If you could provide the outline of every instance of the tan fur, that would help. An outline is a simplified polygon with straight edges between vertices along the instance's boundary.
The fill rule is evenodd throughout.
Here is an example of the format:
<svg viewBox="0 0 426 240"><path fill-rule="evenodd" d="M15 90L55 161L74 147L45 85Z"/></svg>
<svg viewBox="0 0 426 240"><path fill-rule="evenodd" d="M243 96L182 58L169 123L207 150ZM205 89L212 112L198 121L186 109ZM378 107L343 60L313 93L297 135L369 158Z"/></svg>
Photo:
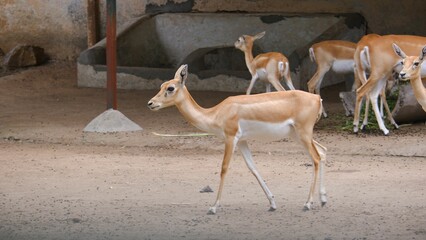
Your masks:
<svg viewBox="0 0 426 240"><path fill-rule="evenodd" d="M357 44L354 55L355 67L354 77L355 79L354 86L354 90L359 88L367 82L367 73L370 72L371 63L369 47L372 40L380 38L380 35L376 34L369 34L364 36L363 36ZM388 120L397 128L399 127L394 120L386 99L386 88L383 88L380 94L381 101L385 108ZM365 109L364 119L361 128L362 130L368 123L368 119L370 102L370 98L367 96L366 100ZM389 75L387 85L392 86L394 81L393 76ZM367 62L367 64L361 60L362 56ZM361 108L361 104L359 107Z"/></svg>
<svg viewBox="0 0 426 240"><path fill-rule="evenodd" d="M422 107L425 112L426 110L426 88L425 88L421 78L421 65L423 62L425 57L421 58L422 54L420 51L420 56L416 55L417 56L406 56L405 51L399 49L399 51L403 51L403 68L400 72L401 80L406 81L410 81L414 94L417 100ZM426 51L426 44L423 49ZM414 66L416 62L419 66ZM397 49L400 47L396 45Z"/></svg>
<svg viewBox="0 0 426 240"><path fill-rule="evenodd" d="M277 52L271 52L260 54L253 58L252 50L254 41L264 36L265 31L254 36L246 35L240 36L234 45L238 49L244 52L246 65L252 77L249 88L247 89L246 94L249 95L255 82L260 76L256 75L258 71L262 69L266 70L266 78L259 78L265 81L273 86L276 90L281 91L285 91L285 88L281 85L280 81L283 77L285 79L286 83L290 89L294 90L293 84L291 78L288 59L281 53ZM279 68L279 63L282 62L285 68L284 71L281 72Z"/></svg>
<svg viewBox="0 0 426 240"><path fill-rule="evenodd" d="M313 44L309 51L311 60L315 61L317 68L316 72L308 82L308 92L320 95L320 86L322 82L324 76L332 67L334 62L340 60L353 60L356 44L351 42L339 40L328 40ZM326 117L327 115L324 109L322 114Z"/></svg>
<svg viewBox="0 0 426 240"><path fill-rule="evenodd" d="M357 94L354 118L354 132L358 131L360 108L361 102L364 96L368 96L372 102L374 111L381 130L387 135L389 131L385 127L377 106L377 96L383 88L386 84L387 79L391 78L392 72L399 60L399 57L394 52L392 48L392 44L395 43L405 51L407 55L417 55L422 47L426 44L426 37L413 36L409 35L386 35L381 37L374 36L364 42L365 46L368 46L370 59L370 67L371 69L369 79L357 90Z"/></svg>
<svg viewBox="0 0 426 240"><path fill-rule="evenodd" d="M198 105L191 96L184 84L187 75L178 74L179 71L187 71L181 67L173 79L163 84L158 94L149 101L148 106L152 111L175 105L183 116L193 125L203 131L212 133L223 139L225 143L225 151L222 164L221 179L216 201L210 212L215 214L221 195L225 176L235 148L239 147L250 169L256 177L262 187L270 202L272 211L276 208L273 197L251 162L251 158L246 141L249 135L244 139L239 138L246 133L240 124L262 124L274 128L275 124L285 124L296 136L308 151L315 166L314 170L315 176L309 193L309 197L305 207L311 208L313 194L318 173L319 164L325 159L326 149L313 139L313 129L321 110L321 100L319 96L302 91L283 91L251 95L230 96L212 108L204 108ZM321 202L326 204L325 191L321 186ZM261 131L261 134L267 134Z"/></svg>

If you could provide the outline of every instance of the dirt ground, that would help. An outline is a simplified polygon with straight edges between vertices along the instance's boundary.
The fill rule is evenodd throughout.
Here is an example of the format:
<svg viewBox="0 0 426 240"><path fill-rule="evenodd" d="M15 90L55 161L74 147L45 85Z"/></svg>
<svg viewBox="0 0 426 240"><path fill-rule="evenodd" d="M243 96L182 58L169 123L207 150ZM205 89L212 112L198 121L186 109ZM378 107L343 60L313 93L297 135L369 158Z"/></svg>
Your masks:
<svg viewBox="0 0 426 240"><path fill-rule="evenodd" d="M174 134L197 132L195 128L189 125L174 108L150 113L145 104L157 91L119 90L119 110L145 129L139 132L100 134L82 132L83 127L105 110L105 89L76 88L76 66L72 63L51 63L44 66L26 69L0 78L0 239L322 239L426 239L426 149L424 141L426 130L424 123L406 125L386 136L374 132L355 134L340 129L341 122L352 120L345 117L336 88L325 89L325 105L331 117L319 120L314 137L328 148L325 182L329 202L324 208L320 208L317 197L313 211L303 211L303 205L307 198L313 168L303 148L291 139L272 142L250 142L255 161L260 172L275 196L278 208L275 212L268 212L268 202L256 180L247 169L241 155L237 153L231 164L225 184L221 207L216 215L207 215L208 208L215 201L223 150L222 142L213 136L193 137L158 137L151 132ZM233 93L209 92L193 92L194 98L204 107L212 106ZM215 193L199 193L204 186L210 186Z"/></svg>

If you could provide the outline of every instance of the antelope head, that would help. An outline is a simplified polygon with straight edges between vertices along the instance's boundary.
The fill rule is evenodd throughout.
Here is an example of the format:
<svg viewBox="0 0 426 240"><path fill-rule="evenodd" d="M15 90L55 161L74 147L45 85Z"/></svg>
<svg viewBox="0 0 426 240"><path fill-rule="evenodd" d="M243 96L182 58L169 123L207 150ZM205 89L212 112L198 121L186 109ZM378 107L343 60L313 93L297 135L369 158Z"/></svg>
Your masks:
<svg viewBox="0 0 426 240"><path fill-rule="evenodd" d="M426 46L423 47L421 51L419 56L407 56L397 44L393 43L393 48L396 54L402 59L401 62L402 67L403 67L399 74L399 78L404 81L407 81L413 78L420 76L421 66L423 62L424 58L426 54Z"/></svg>
<svg viewBox="0 0 426 240"><path fill-rule="evenodd" d="M155 111L168 107L173 106L185 99L182 91L185 87L185 82L187 78L188 74L188 65L182 65L176 72L174 78L166 82L161 85L160 90L147 104L149 109Z"/></svg>
<svg viewBox="0 0 426 240"><path fill-rule="evenodd" d="M247 51L251 51L251 50L253 46L253 42L258 39L262 38L265 34L265 32L262 32L254 36L247 35L243 35L238 38L238 39L234 44L235 48L239 49L244 52Z"/></svg>

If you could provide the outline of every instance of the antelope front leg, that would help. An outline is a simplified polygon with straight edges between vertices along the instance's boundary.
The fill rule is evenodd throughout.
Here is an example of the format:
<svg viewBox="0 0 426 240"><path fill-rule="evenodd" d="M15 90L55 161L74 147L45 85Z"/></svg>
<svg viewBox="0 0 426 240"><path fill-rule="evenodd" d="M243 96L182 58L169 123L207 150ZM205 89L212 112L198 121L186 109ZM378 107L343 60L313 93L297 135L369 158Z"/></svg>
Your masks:
<svg viewBox="0 0 426 240"><path fill-rule="evenodd" d="M248 147L248 145L246 141L242 141L238 143L239 150L241 151L241 152L249 169L256 178L262 188L268 199L270 203L270 207L269 211L273 211L276 210L276 206L273 194L271 192L267 186L263 179L257 170L253 161L251 153Z"/></svg>
<svg viewBox="0 0 426 240"><path fill-rule="evenodd" d="M246 95L250 95L250 94L255 83L258 78L258 74L256 72L252 77L252 78L250 82L250 84L246 92Z"/></svg>
<svg viewBox="0 0 426 240"><path fill-rule="evenodd" d="M235 146L234 143L234 138L227 137L225 141L225 151L223 160L222 165L221 173L220 178L221 176L219 188L216 200L214 205L209 209L208 214L215 214L217 210L217 207L221 206L220 205L220 201L223 188L224 184L224 180L227 172L228 170L229 164L233 154Z"/></svg>
<svg viewBox="0 0 426 240"><path fill-rule="evenodd" d="M373 108L376 118L377 121L380 129L383 131L384 135L388 135L389 134L389 130L385 127L383 120L381 117L380 111L378 105L378 101L377 96L370 97L370 98Z"/></svg>
<svg viewBox="0 0 426 240"><path fill-rule="evenodd" d="M378 105L378 96L379 96L382 89L385 85L386 83L387 82L383 80L385 79L381 79L376 85L370 93L369 95L376 118L377 121L380 129L383 131L384 135L388 135L389 133L389 131L385 126L383 119L381 118L381 114Z"/></svg>
<svg viewBox="0 0 426 240"><path fill-rule="evenodd" d="M385 87L380 94L382 105L384 105L387 115L388 120L390 121L393 126L394 124L394 128L397 129L399 128L399 126L395 121L393 117L388 104L386 98L386 96ZM383 115L383 110L381 110L382 112Z"/></svg>

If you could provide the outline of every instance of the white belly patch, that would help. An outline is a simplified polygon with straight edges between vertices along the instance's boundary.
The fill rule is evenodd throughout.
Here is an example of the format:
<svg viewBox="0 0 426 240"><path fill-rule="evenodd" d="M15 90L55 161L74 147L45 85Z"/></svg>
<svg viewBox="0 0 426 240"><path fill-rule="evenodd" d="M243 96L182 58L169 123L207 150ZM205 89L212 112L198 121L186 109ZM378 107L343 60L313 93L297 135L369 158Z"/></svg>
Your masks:
<svg viewBox="0 0 426 240"><path fill-rule="evenodd" d="M352 60L337 60L335 61L334 61L332 66L332 70L337 73L350 73L354 71L354 61Z"/></svg>
<svg viewBox="0 0 426 240"><path fill-rule="evenodd" d="M257 70L257 75L258 73L259 80L266 81L267 81L267 74L266 69L262 68L262 69Z"/></svg>
<svg viewBox="0 0 426 240"><path fill-rule="evenodd" d="M250 120L239 120L239 129L237 135L238 138L242 140L254 139L259 140L277 140L282 139L289 136L293 131L293 126L294 122L291 118L283 122L272 123Z"/></svg>
<svg viewBox="0 0 426 240"><path fill-rule="evenodd" d="M426 77L426 61L422 61L424 62L421 64L421 77Z"/></svg>

